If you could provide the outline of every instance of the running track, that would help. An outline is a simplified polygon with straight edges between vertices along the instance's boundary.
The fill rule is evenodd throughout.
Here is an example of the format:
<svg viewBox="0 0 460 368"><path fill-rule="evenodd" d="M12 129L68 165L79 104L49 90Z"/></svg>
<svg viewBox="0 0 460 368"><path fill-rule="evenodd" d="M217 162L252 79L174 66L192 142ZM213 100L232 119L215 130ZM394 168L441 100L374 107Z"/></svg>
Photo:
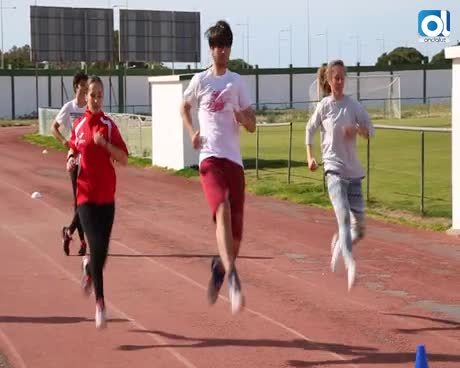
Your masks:
<svg viewBox="0 0 460 368"><path fill-rule="evenodd" d="M80 257L65 257L61 248L60 229L71 218L71 186L64 168L64 153L51 150L44 156L41 148L22 142L20 136L32 128L2 128L0 132L0 260L0 348L14 368L89 367L241 368L272 367L414 367L416 344L425 343L432 367L460 367L460 304L459 287L460 249L457 238L370 221L367 238L356 249L358 277L356 287L348 294L343 265L335 275L329 271L330 239L335 227L332 212L251 195L247 196L245 236L239 268L247 301L247 309L239 315L231 316L226 285L216 306L210 307L205 303L210 260L216 249L213 229L199 182L163 174L150 169L120 168L118 172L118 191L116 217L105 281L109 318L108 330L97 331L94 326L94 301L83 297L79 288ZM32 200L29 195L36 190L42 193L43 199ZM74 255L78 248L76 243L71 250Z"/></svg>

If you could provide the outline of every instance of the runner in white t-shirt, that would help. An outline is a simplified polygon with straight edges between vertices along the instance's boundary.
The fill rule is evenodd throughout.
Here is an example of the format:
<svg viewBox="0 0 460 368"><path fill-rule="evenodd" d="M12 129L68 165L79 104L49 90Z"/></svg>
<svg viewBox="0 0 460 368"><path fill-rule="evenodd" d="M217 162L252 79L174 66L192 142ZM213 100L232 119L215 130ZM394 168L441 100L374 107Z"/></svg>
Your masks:
<svg viewBox="0 0 460 368"><path fill-rule="evenodd" d="M220 257L214 257L211 266L211 277L208 290L208 299L211 305L215 303L226 274L229 284L230 300L233 314L237 312L244 306L244 299L241 289L241 285L234 262L238 255L242 238L245 184L244 172L240 149L239 132L242 125L248 132L254 132L256 128L255 114L251 107L251 102L247 88L240 75L227 70L233 38L230 26L224 21L219 21L206 32L214 64L209 69L194 76L184 94L184 101L181 108L183 122L189 133L194 149L200 149L199 166L201 181L204 193L216 224L216 237ZM191 107L198 107L199 131L192 126Z"/></svg>
<svg viewBox="0 0 460 368"><path fill-rule="evenodd" d="M68 143L61 130L64 130L68 133L70 133L74 120L83 115L86 110L86 105L85 94L87 90L87 86L88 76L82 72L78 72L73 79L73 86L75 94L75 98L63 105L51 126L51 132L65 147L69 148ZM84 234L76 208L76 188L77 174L78 170L73 170L70 174L72 184L74 200L74 216L70 226L64 226L62 230L63 248L66 255L69 255L69 248L73 233L77 228L81 244L78 254L82 256L86 255L86 244Z"/></svg>

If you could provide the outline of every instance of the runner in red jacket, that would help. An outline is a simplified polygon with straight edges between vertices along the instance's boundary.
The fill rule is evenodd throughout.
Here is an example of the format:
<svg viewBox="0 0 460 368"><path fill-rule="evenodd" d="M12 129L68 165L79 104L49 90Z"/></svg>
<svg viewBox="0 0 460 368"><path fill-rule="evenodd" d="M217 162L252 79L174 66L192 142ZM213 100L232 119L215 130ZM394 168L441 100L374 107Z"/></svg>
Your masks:
<svg viewBox="0 0 460 368"><path fill-rule="evenodd" d="M107 256L115 209L116 174L113 162L115 161L123 165L127 165L128 157L128 150L115 123L103 113L102 108L104 95L102 80L98 77L91 77L88 81L88 90L86 96L88 109L82 117L75 120L69 142L70 149L68 155L67 170L71 171L76 169L78 162L77 191L77 208L81 223L89 244L91 258L83 257L83 269L82 286L86 294L90 294L93 283L96 300L96 311L95 320L97 328L102 328L106 326L106 317L103 287L103 269Z"/></svg>

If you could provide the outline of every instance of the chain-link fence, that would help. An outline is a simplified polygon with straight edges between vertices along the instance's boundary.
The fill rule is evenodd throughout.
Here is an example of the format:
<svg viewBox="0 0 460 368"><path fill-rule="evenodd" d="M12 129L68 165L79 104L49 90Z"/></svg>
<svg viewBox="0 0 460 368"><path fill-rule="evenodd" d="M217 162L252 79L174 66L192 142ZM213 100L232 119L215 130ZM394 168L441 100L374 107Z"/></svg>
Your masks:
<svg viewBox="0 0 460 368"><path fill-rule="evenodd" d="M108 113L119 129L128 147L129 152L131 156L147 158L151 158L152 150L152 124L151 117L142 115L132 114L128 114ZM40 108L39 111L39 133L42 135L51 135L51 125L59 111L58 109ZM63 133L68 136L71 132L65 131Z"/></svg>
<svg viewBox="0 0 460 368"><path fill-rule="evenodd" d="M363 183L363 194L368 201L387 208L407 210L431 216L451 217L451 128L439 121L435 127L386 125L375 124L376 134L370 141L359 138L357 146L359 159L366 173ZM293 124L264 124L259 122L256 135L243 134L241 145L248 177L252 177L267 185L270 183L286 185L290 183L296 186L323 185L324 179L321 169L313 173L309 171L306 164L305 131L306 122L297 122ZM315 137L314 149L317 160L321 160L319 133ZM299 192L308 193L308 190L294 189ZM409 119L401 122L411 123Z"/></svg>

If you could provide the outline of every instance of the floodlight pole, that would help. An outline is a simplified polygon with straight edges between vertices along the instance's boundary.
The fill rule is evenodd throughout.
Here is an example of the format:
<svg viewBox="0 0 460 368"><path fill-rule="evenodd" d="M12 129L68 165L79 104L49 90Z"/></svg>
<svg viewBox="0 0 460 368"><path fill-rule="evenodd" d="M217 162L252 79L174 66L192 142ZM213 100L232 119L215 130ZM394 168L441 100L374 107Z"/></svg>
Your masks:
<svg viewBox="0 0 460 368"><path fill-rule="evenodd" d="M4 45L3 26L3 10L6 9L16 9L16 7L3 7L3 0L0 0L0 22L1 44L1 69L4 69Z"/></svg>
<svg viewBox="0 0 460 368"><path fill-rule="evenodd" d="M249 49L250 36L249 35L249 18L248 18L246 23L239 23L235 25L239 26L243 26L246 27L246 35L247 39L246 47L247 53L246 60L245 60L249 67L250 64ZM244 41L245 37L243 35L243 60L244 58Z"/></svg>
<svg viewBox="0 0 460 368"><path fill-rule="evenodd" d="M1 28L0 33L1 31L1 69L4 69L4 53L3 34L3 2L4 1L0 0L0 16Z"/></svg>

